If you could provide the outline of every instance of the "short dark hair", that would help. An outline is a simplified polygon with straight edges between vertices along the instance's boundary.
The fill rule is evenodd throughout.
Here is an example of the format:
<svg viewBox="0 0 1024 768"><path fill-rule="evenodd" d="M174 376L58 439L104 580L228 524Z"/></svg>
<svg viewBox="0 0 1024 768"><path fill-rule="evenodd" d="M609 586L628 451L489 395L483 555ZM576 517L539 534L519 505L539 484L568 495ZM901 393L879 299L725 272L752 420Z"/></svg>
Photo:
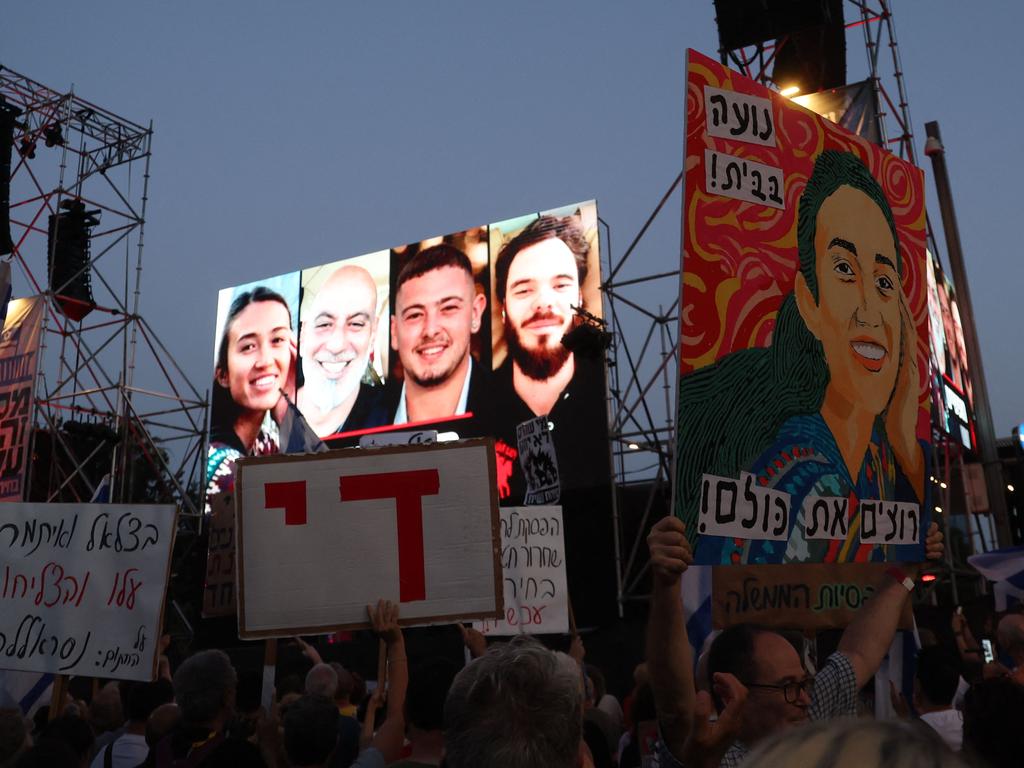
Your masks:
<svg viewBox="0 0 1024 768"><path fill-rule="evenodd" d="M734 675L741 683L746 684L753 682L758 673L754 652L754 645L757 637L770 631L755 625L743 623L735 625L724 630L714 639L708 652L708 679L713 680L714 673L728 673ZM711 687L716 706L721 710L722 703Z"/></svg>
<svg viewBox="0 0 1024 768"><path fill-rule="evenodd" d="M312 766L322 763L329 757L336 747L339 733L338 722L340 715L333 700L324 696L312 695L304 695L289 706L284 716L284 748L291 766Z"/></svg>
<svg viewBox="0 0 1024 768"><path fill-rule="evenodd" d="M454 267L464 270L472 282L473 278L472 265L467 255L456 247L446 243L442 243L427 248L416 253L407 259L400 269L396 281L395 288L396 296L400 287L406 282L429 272L446 267Z"/></svg>
<svg viewBox="0 0 1024 768"><path fill-rule="evenodd" d="M1024 719L1024 687L1006 676L981 681L972 685L966 694L964 702L963 745L965 753L982 757L991 768L1009 768L1020 765L1021 757L1024 753L1024 728L1020 727Z"/></svg>
<svg viewBox="0 0 1024 768"><path fill-rule="evenodd" d="M160 705L172 702L174 698L173 687L170 682L163 678L159 678L154 682L133 682L127 689L127 702L126 711L129 720L139 722L146 721L151 713Z"/></svg>
<svg viewBox="0 0 1024 768"><path fill-rule="evenodd" d="M512 263L516 255L526 248L548 239L557 238L563 241L572 253L576 263L579 284L584 283L588 270L587 257L591 248L577 217L571 216L561 218L548 215L538 217L514 237L501 249L495 264L495 290L499 301L505 302L508 274Z"/></svg>
<svg viewBox="0 0 1024 768"><path fill-rule="evenodd" d="M951 706L958 687L960 676L959 664L953 652L941 646L931 646L918 651L916 676L922 693L931 704L938 706Z"/></svg>
<svg viewBox="0 0 1024 768"><path fill-rule="evenodd" d="M59 741L70 747L80 760L91 754L95 739L88 723L80 717L70 714L64 714L50 722L44 729L39 742L51 740Z"/></svg>

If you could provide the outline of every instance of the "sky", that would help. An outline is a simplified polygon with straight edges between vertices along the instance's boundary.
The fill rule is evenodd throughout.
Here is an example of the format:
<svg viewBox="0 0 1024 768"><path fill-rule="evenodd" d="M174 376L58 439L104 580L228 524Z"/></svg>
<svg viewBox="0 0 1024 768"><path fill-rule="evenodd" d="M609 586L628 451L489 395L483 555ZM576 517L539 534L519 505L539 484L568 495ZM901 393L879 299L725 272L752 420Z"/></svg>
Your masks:
<svg viewBox="0 0 1024 768"><path fill-rule="evenodd" d="M577 201L595 199L611 233L611 256L617 260L669 187L682 165L685 51L689 46L715 57L718 44L712 0L604 2L522 0L512 4L459 0L377 0L371 3L112 0L87 4L60 0L47 3L7 3L0 24L0 64L60 91L74 87L77 95L136 122L154 125L140 311L200 391L210 387L217 292L219 288ZM931 170L922 153L925 121L940 121L998 437L1024 419L1018 294L1024 283L1024 261L1017 255L1020 181L1024 174L1018 127L1024 123L1024 105L1013 81L1024 5L1006 2L971 5L946 0L892 3L917 148L929 186L931 219L938 225ZM622 271L626 278L678 268L680 197L675 194ZM646 307L672 303L679 284L664 280L637 293ZM861 33L848 36L848 80L862 78L867 71ZM647 327L634 317L625 323L631 345L639 346Z"/></svg>

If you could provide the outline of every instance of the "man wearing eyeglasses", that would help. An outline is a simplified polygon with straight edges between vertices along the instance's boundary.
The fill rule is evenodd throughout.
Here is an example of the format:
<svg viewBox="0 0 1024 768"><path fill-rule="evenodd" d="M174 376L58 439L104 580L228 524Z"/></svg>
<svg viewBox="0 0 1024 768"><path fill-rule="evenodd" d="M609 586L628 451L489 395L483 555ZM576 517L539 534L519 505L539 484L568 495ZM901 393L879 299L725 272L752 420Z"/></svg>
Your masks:
<svg viewBox="0 0 1024 768"><path fill-rule="evenodd" d="M693 559L683 523L673 515L660 520L648 535L653 581L647 643L647 660L657 707L662 741L660 756L662 768L714 768L733 768L740 765L749 750L764 738L811 720L824 720L855 713L857 691L874 676L893 639L904 604L914 586L911 578L897 568L889 569L893 578L860 609L841 637L837 651L828 658L814 677L808 674L795 647L777 632L741 624L725 630L714 640L708 654L708 670L719 718L715 724L710 723L711 700L707 693L695 694L693 668L681 598L681 576ZM926 557L930 560L942 558L942 536L933 522L926 538Z"/></svg>

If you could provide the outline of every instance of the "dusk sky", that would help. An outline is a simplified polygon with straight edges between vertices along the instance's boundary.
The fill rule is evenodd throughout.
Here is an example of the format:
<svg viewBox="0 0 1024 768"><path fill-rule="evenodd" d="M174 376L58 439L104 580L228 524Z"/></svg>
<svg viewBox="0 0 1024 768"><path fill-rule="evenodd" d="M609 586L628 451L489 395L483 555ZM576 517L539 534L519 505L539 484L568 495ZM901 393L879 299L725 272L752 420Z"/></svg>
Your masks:
<svg viewBox="0 0 1024 768"><path fill-rule="evenodd" d="M6 2L0 28L0 64L62 92L72 87L83 98L155 130L145 245L141 311L201 391L209 387L218 288L582 200L595 199L612 232L612 256L616 261L681 169L686 48L718 56L712 0L621 2L428 2L217 2L134 0L54 3ZM998 437L1024 419L1020 300L1024 262L1016 252L1024 162L1018 130L1024 123L1024 107L1015 78L1024 8L1020 3L903 2L892 3L918 152L924 165L932 223L940 228L930 164L923 158L924 122L941 122ZM634 277L678 267L680 198L677 192L622 274ZM848 80L867 74L862 33L848 33ZM678 288L674 282L641 294L646 307L671 302ZM644 334L647 327L630 320L629 333ZM26 293L24 280L15 282L16 295Z"/></svg>

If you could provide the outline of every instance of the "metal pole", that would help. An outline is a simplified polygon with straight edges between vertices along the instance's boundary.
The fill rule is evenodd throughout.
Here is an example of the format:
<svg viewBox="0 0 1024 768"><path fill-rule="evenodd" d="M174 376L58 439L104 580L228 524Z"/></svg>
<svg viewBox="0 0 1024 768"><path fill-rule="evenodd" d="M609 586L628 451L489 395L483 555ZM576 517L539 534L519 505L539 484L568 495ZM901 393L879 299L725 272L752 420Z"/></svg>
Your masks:
<svg viewBox="0 0 1024 768"><path fill-rule="evenodd" d="M1001 548L1010 545L1012 541L1006 507L1005 482L995 444L995 434L967 276L964 264L960 238L938 122L932 121L925 124L926 137L925 154L931 159L945 236L947 251L956 289L968 358L968 370L973 386L975 425L989 499L990 512L994 518Z"/></svg>

